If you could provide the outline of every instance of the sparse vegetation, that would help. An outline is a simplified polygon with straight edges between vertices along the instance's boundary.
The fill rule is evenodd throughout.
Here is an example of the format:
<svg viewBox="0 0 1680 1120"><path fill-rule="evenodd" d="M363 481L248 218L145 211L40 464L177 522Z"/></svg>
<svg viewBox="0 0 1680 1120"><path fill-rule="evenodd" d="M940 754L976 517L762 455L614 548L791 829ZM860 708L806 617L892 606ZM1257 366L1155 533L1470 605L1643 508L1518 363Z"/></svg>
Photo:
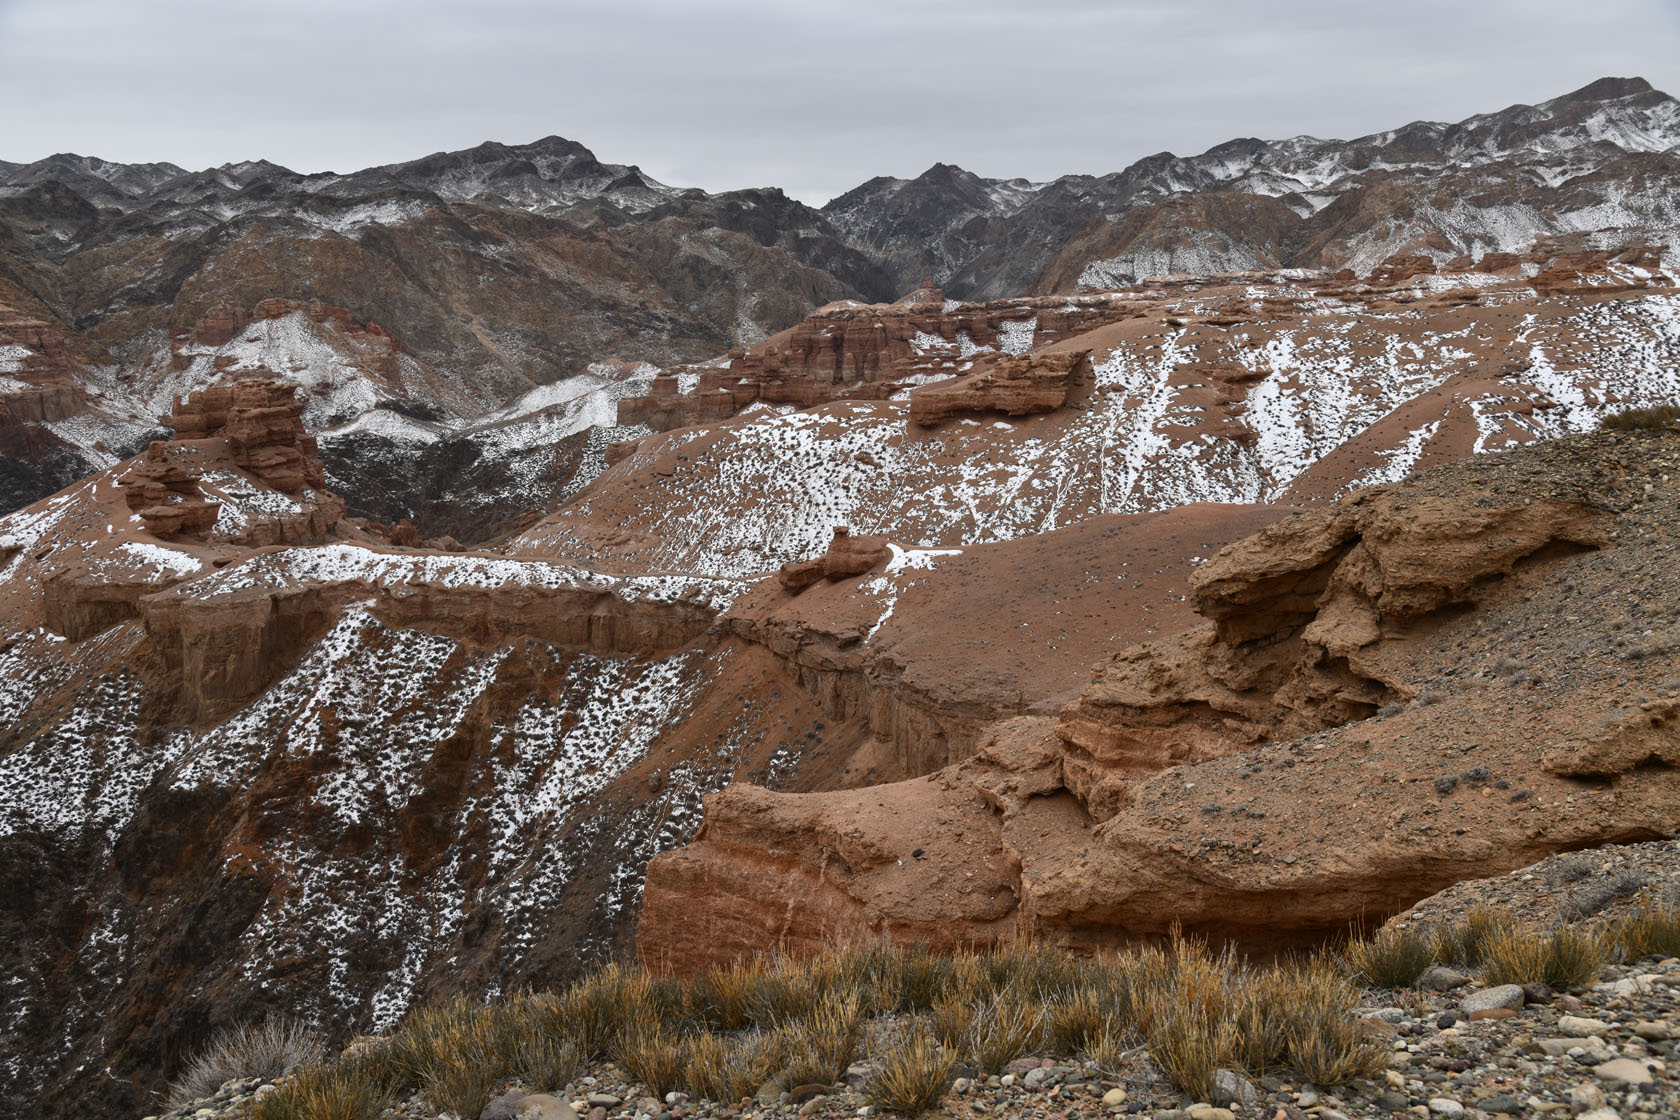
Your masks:
<svg viewBox="0 0 1680 1120"><path fill-rule="evenodd" d="M276 1090L256 1099L252 1112L253 1120L376 1120L392 1101L394 1093L377 1078L371 1077L359 1063L341 1061L329 1064L307 1066L279 1084Z"/></svg>
<svg viewBox="0 0 1680 1120"><path fill-rule="evenodd" d="M1609 958L1614 935L1608 930L1583 926L1565 926L1549 933L1511 923L1495 928L1481 944L1484 979L1490 984L1523 984L1541 982L1557 987L1589 983Z"/></svg>
<svg viewBox="0 0 1680 1120"><path fill-rule="evenodd" d="M933 1110L950 1086L957 1058L922 1026L917 1026L894 1042L884 1055L882 1068L866 1087L865 1092L871 1103L885 1110L915 1116Z"/></svg>
<svg viewBox="0 0 1680 1120"><path fill-rule="evenodd" d="M1629 409L1604 417L1603 427L1614 430L1627 431L1656 431L1680 425L1680 404L1666 404L1648 408Z"/></svg>
<svg viewBox="0 0 1680 1120"><path fill-rule="evenodd" d="M1421 974L1441 957L1437 939L1428 932L1413 928L1385 927L1372 936L1349 944L1347 954L1351 969L1373 987L1398 989L1414 986Z"/></svg>
<svg viewBox="0 0 1680 1120"><path fill-rule="evenodd" d="M1638 871L1624 871L1595 882L1585 884L1568 893L1561 906L1561 917L1567 921L1578 921L1601 912L1617 900L1637 896L1647 884L1648 878Z"/></svg>
<svg viewBox="0 0 1680 1120"><path fill-rule="evenodd" d="M968 1033L969 1054L983 1073L998 1074L1008 1062L1022 1056L1036 1045L1043 1030L1043 1006L1019 988L1011 987L998 993L975 1017Z"/></svg>
<svg viewBox="0 0 1680 1120"><path fill-rule="evenodd" d="M693 1036L689 1042L686 1088L692 1094L702 1099L723 1103L730 1103L749 1097L786 1067L786 1040L780 1033L752 1030L731 1035L721 1035L703 1031Z"/></svg>
<svg viewBox="0 0 1680 1120"><path fill-rule="evenodd" d="M1634 960L1649 956L1659 957L1680 956L1680 904L1671 901L1661 905L1648 897L1638 913L1619 924L1614 932L1615 940L1624 948L1627 959Z"/></svg>
<svg viewBox="0 0 1680 1120"><path fill-rule="evenodd" d="M1629 958L1680 953L1680 910L1648 898L1638 913L1617 923L1577 924L1546 931L1521 925L1506 911L1477 904L1458 922L1430 927L1387 927L1346 947L1257 967L1176 932L1163 943L1084 960L1029 942L949 955L861 946L806 956L757 957L709 971L692 984L661 980L623 964L599 968L558 994L524 994L487 1008L458 1000L416 1008L390 1036L360 1043L332 1062L306 1064L252 1104L254 1120L371 1120L397 1096L419 1088L433 1109L473 1116L511 1079L530 1088L573 1092L586 1060L611 1059L651 1097L679 1090L718 1104L735 1104L770 1083L785 1088L834 1085L867 1050L882 1064L863 1092L885 1110L916 1116L936 1107L962 1061L989 1075L1022 1055L1083 1056L1104 1073L1120 1078L1143 1053L1190 1097L1210 1097L1218 1069L1242 1069L1255 1076L1282 1070L1323 1086L1376 1076L1385 1064L1385 1042L1354 1014L1367 987L1408 988L1433 962L1477 969L1487 984L1545 982L1558 987L1591 983L1617 947ZM219 1040L199 1061L204 1069L247 1069L226 1056L246 1050L280 1054L283 1068L309 1047L286 1030L275 1026ZM213 1071L192 1084L212 1093Z"/></svg>
<svg viewBox="0 0 1680 1120"><path fill-rule="evenodd" d="M658 1099L680 1087L690 1054L690 1048L684 1039L656 1021L636 1029L623 1038L618 1049L618 1059L628 1073Z"/></svg>
<svg viewBox="0 0 1680 1120"><path fill-rule="evenodd" d="M207 1048L193 1059L170 1089L169 1098L172 1108L212 1095L227 1080L238 1078L275 1079L304 1065L319 1062L323 1053L320 1039L301 1024L291 1020L272 1017L259 1024L252 1024L219 1033Z"/></svg>

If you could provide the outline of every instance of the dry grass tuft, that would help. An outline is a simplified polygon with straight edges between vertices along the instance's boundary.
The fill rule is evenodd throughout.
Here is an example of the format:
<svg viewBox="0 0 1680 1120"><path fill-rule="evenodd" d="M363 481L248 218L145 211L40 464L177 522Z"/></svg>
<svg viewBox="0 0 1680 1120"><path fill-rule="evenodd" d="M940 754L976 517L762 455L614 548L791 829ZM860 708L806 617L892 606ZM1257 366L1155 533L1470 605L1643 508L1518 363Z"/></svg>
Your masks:
<svg viewBox="0 0 1680 1120"><path fill-rule="evenodd" d="M460 1116L477 1116L494 1096L509 1071L505 1063L506 1050L497 1016L460 999L426 1008L410 1018L392 1040L399 1066L403 1067L409 1081L417 1082L432 1105L441 1111L451 1111Z"/></svg>
<svg viewBox="0 0 1680 1120"><path fill-rule="evenodd" d="M872 1104L882 1109L911 1116L917 1116L934 1109L950 1087L957 1058L951 1050L943 1046L923 1027L919 1025L893 1042L883 1056L882 1068L865 1088L865 1095Z"/></svg>
<svg viewBox="0 0 1680 1120"><path fill-rule="evenodd" d="M1618 924L1614 931L1616 940L1624 947L1628 961L1650 956L1662 958L1680 955L1680 906L1656 904L1647 898L1638 913Z"/></svg>
<svg viewBox="0 0 1680 1120"><path fill-rule="evenodd" d="M1234 994L1232 1019L1236 1037L1235 1056L1244 1069L1263 1074L1286 1063L1290 1050L1289 1016L1282 1013L1296 994L1296 974L1282 967L1273 967L1244 975Z"/></svg>
<svg viewBox="0 0 1680 1120"><path fill-rule="evenodd" d="M950 986L955 975L952 958L934 954L924 945L918 944L888 958L897 971L899 997L898 1010L912 1014L926 1013Z"/></svg>
<svg viewBox="0 0 1680 1120"><path fill-rule="evenodd" d="M1215 1071L1229 1067L1236 1048L1235 1029L1229 1020L1210 1016L1204 1006L1194 1004L1166 1006L1168 997L1162 997L1157 1005L1151 1006L1146 1034L1150 1052L1155 1061L1182 1090L1196 1098L1206 1100L1213 1095Z"/></svg>
<svg viewBox="0 0 1680 1120"><path fill-rule="evenodd" d="M1545 937L1533 930L1511 925L1497 929L1482 942L1483 976L1488 985L1524 984L1544 981L1549 956Z"/></svg>
<svg viewBox="0 0 1680 1120"><path fill-rule="evenodd" d="M1554 987L1580 986L1594 982L1603 966L1608 962L1613 946L1613 934L1604 928L1583 926L1566 926L1553 931L1546 939L1546 955L1543 976L1546 983Z"/></svg>
<svg viewBox="0 0 1680 1120"><path fill-rule="evenodd" d="M978 1008L968 1032L969 1054L983 1073L999 1074L1007 1063L1022 1056L1037 1045L1043 1034L1044 1019L1041 1001L1024 991L1011 988L1000 992L988 1005Z"/></svg>
<svg viewBox="0 0 1680 1120"><path fill-rule="evenodd" d="M1136 1036L1110 1021L1103 1030L1088 1041L1086 1051L1087 1059L1099 1070L1111 1077L1118 1077L1128 1061L1141 1046Z"/></svg>
<svg viewBox="0 0 1680 1120"><path fill-rule="evenodd" d="M698 1017L725 1031L738 1031L753 1025L753 1000L768 970L767 962L760 955L749 958L738 958L724 965L714 966L706 971L694 989L694 1006Z"/></svg>
<svg viewBox="0 0 1680 1120"><path fill-rule="evenodd" d="M1047 998L1043 1006L1044 1033L1047 1047L1052 1054L1071 1055L1086 1051L1094 1038L1107 1029L1108 1020L1097 985L1086 979L1060 995Z"/></svg>
<svg viewBox="0 0 1680 1120"><path fill-rule="evenodd" d="M785 1068L787 1061L786 1041L781 1033L754 1030L726 1037L708 1032L697 1033L688 1042L685 1083L688 1092L699 1098L726 1105L750 1097Z"/></svg>
<svg viewBox="0 0 1680 1120"><path fill-rule="evenodd" d="M1354 1015L1361 994L1327 961L1318 958L1282 968L1272 995L1276 1016L1282 1025L1284 1060L1317 1085L1334 1085L1359 1077L1373 1076L1383 1068L1387 1054L1381 1039Z"/></svg>
<svg viewBox="0 0 1680 1120"><path fill-rule="evenodd" d="M1604 428L1625 431L1645 430L1654 431L1680 425L1680 405L1667 404L1649 408L1638 408L1625 410L1605 417L1602 423Z"/></svg>
<svg viewBox="0 0 1680 1120"><path fill-rule="evenodd" d="M951 992L937 999L929 1014L930 1028L943 1047L954 1052L961 1052L978 1016L978 1004Z"/></svg>
<svg viewBox="0 0 1680 1120"><path fill-rule="evenodd" d="M666 1030L657 1022L631 1027L619 1041L617 1048L617 1059L629 1075L657 1100L681 1087L690 1056L690 1048L682 1037Z"/></svg>
<svg viewBox="0 0 1680 1120"><path fill-rule="evenodd" d="M1373 987L1392 989L1412 987L1424 971L1434 963L1439 954L1438 939L1429 932L1415 928L1384 927L1373 936L1350 942L1346 955L1351 969Z"/></svg>
<svg viewBox="0 0 1680 1120"><path fill-rule="evenodd" d="M1053 997L1063 994L1073 986L1079 975L1079 968L1068 950L1047 946L1029 938L1022 938L993 948L983 959L994 996L1012 989L1028 996Z"/></svg>
<svg viewBox="0 0 1680 1120"><path fill-rule="evenodd" d="M829 995L801 1021L785 1025L782 1029L787 1054L786 1082L790 1087L805 1084L832 1084L841 1078L857 1055L861 1043L864 1019L863 1006L856 992Z"/></svg>
<svg viewBox="0 0 1680 1120"><path fill-rule="evenodd" d="M298 1022L273 1016L260 1025L249 1025L220 1032L206 1048L192 1060L171 1087L168 1098L171 1108L178 1108L190 1102L212 1096L227 1080L252 1077L273 1080L302 1066L319 1063L324 1053L320 1038Z"/></svg>
<svg viewBox="0 0 1680 1120"><path fill-rule="evenodd" d="M276 1086L275 1090L255 1099L249 1114L253 1120L377 1120L394 1101L394 1093L376 1077L371 1076L356 1062L338 1062L323 1066L306 1066Z"/></svg>

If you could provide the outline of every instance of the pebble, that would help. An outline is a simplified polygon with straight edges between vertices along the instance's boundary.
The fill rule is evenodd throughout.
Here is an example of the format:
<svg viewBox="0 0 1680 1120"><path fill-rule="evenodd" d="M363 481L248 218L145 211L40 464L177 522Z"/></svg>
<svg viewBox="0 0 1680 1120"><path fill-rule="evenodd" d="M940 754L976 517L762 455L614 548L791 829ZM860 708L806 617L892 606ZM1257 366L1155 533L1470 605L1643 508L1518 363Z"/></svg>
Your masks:
<svg viewBox="0 0 1680 1120"><path fill-rule="evenodd" d="M1638 1086L1649 1084L1653 1081L1652 1073L1643 1063L1627 1058L1617 1058L1602 1063L1594 1067L1593 1073L1602 1080Z"/></svg>
<svg viewBox="0 0 1680 1120"><path fill-rule="evenodd" d="M1509 984L1483 989L1465 996L1460 1002L1460 1008L1467 1014L1478 1011L1499 1008L1517 1009L1523 1007L1524 997L1523 990L1519 985Z"/></svg>
<svg viewBox="0 0 1680 1120"><path fill-rule="evenodd" d="M1229 1109L1221 1107L1201 1106L1191 1108L1186 1112L1190 1120L1235 1120L1234 1113Z"/></svg>
<svg viewBox="0 0 1680 1120"><path fill-rule="evenodd" d="M1598 1019L1565 1015L1558 1020L1557 1027L1562 1034L1575 1038L1581 1038L1602 1035L1610 1029L1608 1023Z"/></svg>
<svg viewBox="0 0 1680 1120"><path fill-rule="evenodd" d="M1455 1099L1443 1097L1436 1097L1428 1100L1428 1108L1429 1112L1455 1120L1464 1115L1465 1110L1463 1104Z"/></svg>
<svg viewBox="0 0 1680 1120"><path fill-rule="evenodd" d="M1255 1085L1244 1075L1236 1071L1220 1069L1215 1071L1213 1078L1213 1090L1215 1103L1223 1105L1238 1104L1246 1108L1258 1102L1259 1092Z"/></svg>
<svg viewBox="0 0 1680 1120"><path fill-rule="evenodd" d="M522 1098L517 1105L513 1115L520 1120L578 1120L577 1113L568 1102L547 1094L533 1094Z"/></svg>
<svg viewBox="0 0 1680 1120"><path fill-rule="evenodd" d="M1571 1089L1569 1095L1570 1108L1577 1113L1584 1112L1603 1107L1606 1103L1603 1089L1595 1084L1582 1084Z"/></svg>
<svg viewBox="0 0 1680 1120"><path fill-rule="evenodd" d="M1416 986L1425 991L1447 991L1461 987L1469 983L1470 977L1464 973L1437 964L1424 971L1418 979Z"/></svg>

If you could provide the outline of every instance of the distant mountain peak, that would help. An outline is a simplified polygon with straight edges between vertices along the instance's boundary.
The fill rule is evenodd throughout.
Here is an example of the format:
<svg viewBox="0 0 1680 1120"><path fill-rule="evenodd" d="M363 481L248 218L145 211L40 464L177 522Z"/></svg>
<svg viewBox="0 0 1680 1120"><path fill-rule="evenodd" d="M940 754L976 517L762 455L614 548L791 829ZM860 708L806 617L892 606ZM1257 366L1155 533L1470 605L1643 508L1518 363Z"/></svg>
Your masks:
<svg viewBox="0 0 1680 1120"><path fill-rule="evenodd" d="M1558 98L1559 101L1607 101L1652 92L1655 88L1643 77L1610 77L1606 76Z"/></svg>

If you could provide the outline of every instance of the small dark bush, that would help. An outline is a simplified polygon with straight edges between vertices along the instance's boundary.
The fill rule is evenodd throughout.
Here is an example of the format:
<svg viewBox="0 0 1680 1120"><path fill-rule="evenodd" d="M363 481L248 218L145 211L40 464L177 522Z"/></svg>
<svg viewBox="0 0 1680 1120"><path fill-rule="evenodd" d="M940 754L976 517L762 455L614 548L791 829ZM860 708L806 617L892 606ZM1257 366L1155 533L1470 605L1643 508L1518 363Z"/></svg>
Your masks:
<svg viewBox="0 0 1680 1120"><path fill-rule="evenodd" d="M1635 897L1647 885L1648 877L1640 872L1629 870L1618 873L1600 881L1586 884L1571 891L1561 904L1562 916L1565 920L1574 921L1597 914L1619 899Z"/></svg>
<svg viewBox="0 0 1680 1120"><path fill-rule="evenodd" d="M1436 778L1433 784L1435 791L1443 797L1451 795L1457 787L1459 780L1456 776L1449 775Z"/></svg>

